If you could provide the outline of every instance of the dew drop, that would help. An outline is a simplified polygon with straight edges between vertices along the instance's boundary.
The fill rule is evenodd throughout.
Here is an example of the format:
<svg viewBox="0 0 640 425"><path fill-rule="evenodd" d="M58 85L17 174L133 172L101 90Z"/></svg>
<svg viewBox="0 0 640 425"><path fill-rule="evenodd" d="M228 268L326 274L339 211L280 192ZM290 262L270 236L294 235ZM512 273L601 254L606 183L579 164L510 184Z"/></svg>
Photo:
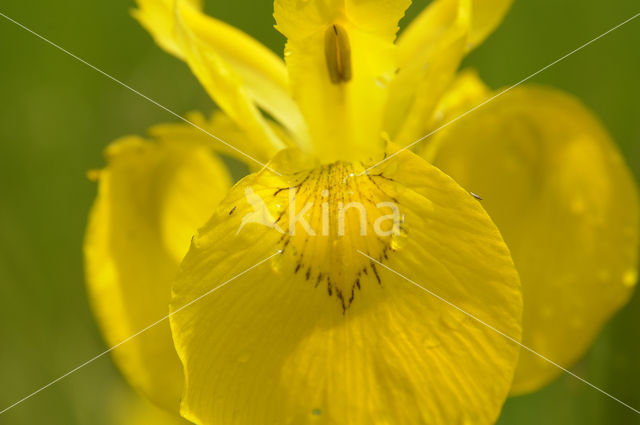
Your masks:
<svg viewBox="0 0 640 425"><path fill-rule="evenodd" d="M316 408L312 410L312 414L315 416L320 416L322 414L322 410L318 408Z"/></svg>
<svg viewBox="0 0 640 425"><path fill-rule="evenodd" d="M282 253L278 254L280 255L276 255L270 260L272 270L277 274L281 273L282 270L284 265L284 261Z"/></svg>
<svg viewBox="0 0 640 425"><path fill-rule="evenodd" d="M399 250L404 245L403 241L407 239L406 238L402 238L401 235L393 235L390 244L391 250L395 251Z"/></svg>
<svg viewBox="0 0 640 425"><path fill-rule="evenodd" d="M391 239L390 245L391 249L395 251L401 249L405 244L407 240L407 233L405 227L405 217L403 214L398 223L394 223L395 228L393 233Z"/></svg>

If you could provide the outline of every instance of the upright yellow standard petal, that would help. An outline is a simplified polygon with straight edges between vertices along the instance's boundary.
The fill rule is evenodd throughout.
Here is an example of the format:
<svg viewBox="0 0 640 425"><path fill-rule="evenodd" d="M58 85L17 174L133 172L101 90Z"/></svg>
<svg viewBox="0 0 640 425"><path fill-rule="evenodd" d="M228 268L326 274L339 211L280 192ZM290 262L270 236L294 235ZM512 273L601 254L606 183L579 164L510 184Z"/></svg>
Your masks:
<svg viewBox="0 0 640 425"><path fill-rule="evenodd" d="M412 143L428 134L432 130L429 126L434 109L452 81L456 71L465 55L473 48L482 42L501 21L513 0L435 0L407 27L398 40L399 71L391 86L391 97L386 109L385 120L385 127L396 144L405 145Z"/></svg>
<svg viewBox="0 0 640 425"><path fill-rule="evenodd" d="M186 115L187 119L196 126L181 122L166 123L154 125L148 131L153 138L161 141L166 140L176 140L208 146L216 152L230 156L246 164L250 169L258 170L276 153L272 146L253 142L242 129L234 121L221 111L214 111L208 119L199 112L193 112ZM274 122L269 122L272 131L289 144L294 144L288 137L284 129Z"/></svg>
<svg viewBox="0 0 640 425"><path fill-rule="evenodd" d="M389 91L389 82L393 79L397 66L394 43L398 22L410 4L409 0L364 1L350 0L276 0L274 5L277 29L288 38L285 57L289 72L293 94L306 120L312 137L315 153L325 161L340 159L364 159L372 150L381 155L385 147L381 137L383 110Z"/></svg>
<svg viewBox="0 0 640 425"><path fill-rule="evenodd" d="M483 204L504 235L522 279L524 304L523 344L565 367L570 367L585 351L607 319L628 300L637 279L638 245L638 202L637 189L632 177L607 133L591 114L576 100L554 90L528 87L516 89L489 103L438 135L435 164L465 187L483 198ZM532 391L547 383L562 371L529 352L523 352L513 387L514 394Z"/></svg>
<svg viewBox="0 0 640 425"><path fill-rule="evenodd" d="M135 0L138 8L133 10L132 14L151 35L159 46L171 54L179 58L183 58L182 48L177 40L176 31L174 10L176 0ZM180 0L199 10L202 8L203 0Z"/></svg>
<svg viewBox="0 0 640 425"><path fill-rule="evenodd" d="M84 246L87 282L92 305L108 345L113 347L169 313L170 283L197 227L205 222L230 185L230 179L224 165L212 155L207 147L178 140L166 140L156 143L128 136L112 144L106 151L107 167L98 172L99 184L98 195L91 213ZM168 322L164 321L119 347L112 352L117 365L131 384L158 404L170 410L177 411L183 384L182 368L174 350Z"/></svg>
<svg viewBox="0 0 640 425"><path fill-rule="evenodd" d="M435 137L438 131L447 127L465 115L472 113L472 109L484 101L488 99L491 94L491 90L480 78L474 69L467 69L458 73L455 79L447 88L446 92L439 101L430 119L425 120L426 126L425 134L434 134L422 142L421 155L432 164L438 151L438 143L441 141L447 142L446 138L441 138Z"/></svg>
<svg viewBox="0 0 640 425"><path fill-rule="evenodd" d="M389 102L386 107L385 120L385 127L396 144L407 145L426 134L428 120L442 95L453 79L461 61L466 53L471 29L471 0L439 0L430 4L415 22L410 25L406 31L402 33L398 41L398 72L391 85Z"/></svg>
<svg viewBox="0 0 640 425"><path fill-rule="evenodd" d="M225 113L245 132L247 137L264 151L275 152L285 147L283 141L279 139L259 109L248 88L244 83L241 77L217 50L211 48L203 37L202 31L198 31L200 27L193 29L187 25L190 14L198 13L193 3L186 0L163 0L149 3L145 2L141 3L142 8L137 14L142 22L152 22L158 25L170 23L170 30L160 26L157 31L161 34L170 34L172 42L179 49L180 55L186 62L212 98ZM163 19L151 19L157 15ZM153 30L155 26L148 26ZM186 14L187 18L182 17Z"/></svg>
<svg viewBox="0 0 640 425"><path fill-rule="evenodd" d="M465 49L467 52L474 48L484 41L502 21L512 4L514 0L436 0L417 17L402 34L403 42L407 45L403 47L409 51L418 52L421 48L421 42L426 39L431 39L435 36L439 36L448 29L447 25L441 25L447 22L446 16L450 10L460 7L465 3L470 7L470 28L468 42Z"/></svg>
<svg viewBox="0 0 640 425"><path fill-rule="evenodd" d="M472 0L472 15L471 30L468 49L473 49L483 42L500 24L511 7L513 0Z"/></svg>
<svg viewBox="0 0 640 425"><path fill-rule="evenodd" d="M430 126L434 129L445 124L450 121L455 119L468 112L491 95L491 90L480 78L475 70L471 69L466 69L459 72L454 80L447 90L444 96L440 99L438 104Z"/></svg>
<svg viewBox="0 0 640 425"><path fill-rule="evenodd" d="M133 14L154 37L160 46L180 58L186 60L214 99L221 103L228 104L223 85L213 85L199 64L194 62L198 57L207 62L206 67L216 63L209 72L214 73L221 72L223 77L227 72L235 75L249 96L259 106L267 111L288 129L292 136L302 144L307 143L308 135L301 113L290 95L287 71L283 60L255 39L227 24L204 14L200 8L200 0L137 0L139 8ZM189 31L189 39L194 40L185 46L179 33ZM193 49L200 50L195 59L189 51ZM179 13L180 19L176 22L176 13ZM212 78L220 79L222 75L216 75Z"/></svg>
<svg viewBox="0 0 640 425"><path fill-rule="evenodd" d="M269 163L281 176L265 170L241 180L231 191L209 223L201 229L183 263L173 291L171 322L176 348L185 368L186 384L181 414L198 424L258 425L263 424L493 424L508 392L519 351L518 345L388 270L388 266L510 336L519 340L521 303L518 277L504 242L478 201L439 170L406 151L383 164L375 174L358 176L364 166L346 162L319 165L288 150Z"/></svg>

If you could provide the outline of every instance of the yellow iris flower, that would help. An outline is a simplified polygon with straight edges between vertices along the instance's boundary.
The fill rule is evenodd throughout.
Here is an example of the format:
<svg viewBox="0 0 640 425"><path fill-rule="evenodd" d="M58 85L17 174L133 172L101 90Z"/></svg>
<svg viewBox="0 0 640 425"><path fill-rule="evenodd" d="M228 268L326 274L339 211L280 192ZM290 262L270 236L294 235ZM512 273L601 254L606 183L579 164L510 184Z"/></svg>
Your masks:
<svg viewBox="0 0 640 425"><path fill-rule="evenodd" d="M107 166L97 174L99 189L88 227L85 246L88 285L93 307L108 344L114 345L171 312L176 314L114 351L114 359L130 383L157 404L198 424L493 424L507 395L536 390L561 373L559 369L421 289L419 285L566 368L581 356L607 319L628 299L637 280L638 200L634 181L605 129L577 100L552 89L528 86L514 89L409 150L399 150L493 95L472 71L457 73L461 60L496 28L511 4L509 0L434 0L397 38L398 26L410 0L275 0L276 28L288 38L283 60L244 33L202 13L198 0L139 0L135 16L165 50L185 61L220 108L209 118L194 113L188 118L201 129L185 124L165 124L150 129L150 138L125 137L106 149ZM255 172L234 185L219 153L245 161ZM271 227L252 222L256 199L264 203ZM288 211L291 193L313 207ZM397 205L401 219L389 220L389 209L379 205ZM180 308L215 288L219 290L186 308ZM364 205L344 212L340 207L350 203ZM229 143L221 143L200 130L212 133ZM369 220L357 222L363 211Z"/></svg>

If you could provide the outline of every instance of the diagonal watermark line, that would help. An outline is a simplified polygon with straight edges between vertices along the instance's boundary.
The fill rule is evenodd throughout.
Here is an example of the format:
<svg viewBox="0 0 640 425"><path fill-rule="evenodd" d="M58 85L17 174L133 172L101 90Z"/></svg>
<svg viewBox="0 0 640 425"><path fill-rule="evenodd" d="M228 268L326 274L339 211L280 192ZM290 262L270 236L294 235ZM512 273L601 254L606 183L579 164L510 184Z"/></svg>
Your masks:
<svg viewBox="0 0 640 425"><path fill-rule="evenodd" d="M230 148L245 157L280 176L281 174L267 166L267 165L232 145L177 113L176 113L118 79L105 72L55 43L1 12L0 16L11 22L42 40L52 46L87 66L97 72L139 96L186 123Z"/></svg>
<svg viewBox="0 0 640 425"><path fill-rule="evenodd" d="M526 82L562 61L618 29L640 16L639 12L619 24L580 46L530 75L511 86L501 91L492 97L486 100L446 123L431 132L393 153L377 163L369 167L359 175L367 174L371 169L375 168L402 152L409 149L433 135L489 103Z"/></svg>
<svg viewBox="0 0 640 425"><path fill-rule="evenodd" d="M481 324L519 346L537 356L587 385L603 394L638 414L640 414L640 411L631 406L572 372L520 342L514 338L508 335L471 314L430 290L425 288L409 278L389 267L358 249L358 253L398 276L415 286L424 291Z"/></svg>
<svg viewBox="0 0 640 425"><path fill-rule="evenodd" d="M117 348L133 339L171 317L175 314L181 311L214 292L243 275L254 269L282 252L279 249L278 251L219 285L196 298L172 312L111 347L50 382L42 387L12 404L1 411L0 414L1 415L48 388L84 367L104 356Z"/></svg>

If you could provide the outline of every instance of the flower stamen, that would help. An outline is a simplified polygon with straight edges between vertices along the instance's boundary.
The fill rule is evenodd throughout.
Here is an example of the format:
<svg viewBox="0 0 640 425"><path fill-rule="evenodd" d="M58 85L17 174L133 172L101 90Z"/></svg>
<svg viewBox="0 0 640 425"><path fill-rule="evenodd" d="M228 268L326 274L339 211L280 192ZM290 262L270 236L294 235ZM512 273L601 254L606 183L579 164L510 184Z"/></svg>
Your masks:
<svg viewBox="0 0 640 425"><path fill-rule="evenodd" d="M350 81L352 77L351 52L351 47L348 34L345 28L338 24L333 24L325 31L325 56L330 78L333 84L337 84L346 83Z"/></svg>

